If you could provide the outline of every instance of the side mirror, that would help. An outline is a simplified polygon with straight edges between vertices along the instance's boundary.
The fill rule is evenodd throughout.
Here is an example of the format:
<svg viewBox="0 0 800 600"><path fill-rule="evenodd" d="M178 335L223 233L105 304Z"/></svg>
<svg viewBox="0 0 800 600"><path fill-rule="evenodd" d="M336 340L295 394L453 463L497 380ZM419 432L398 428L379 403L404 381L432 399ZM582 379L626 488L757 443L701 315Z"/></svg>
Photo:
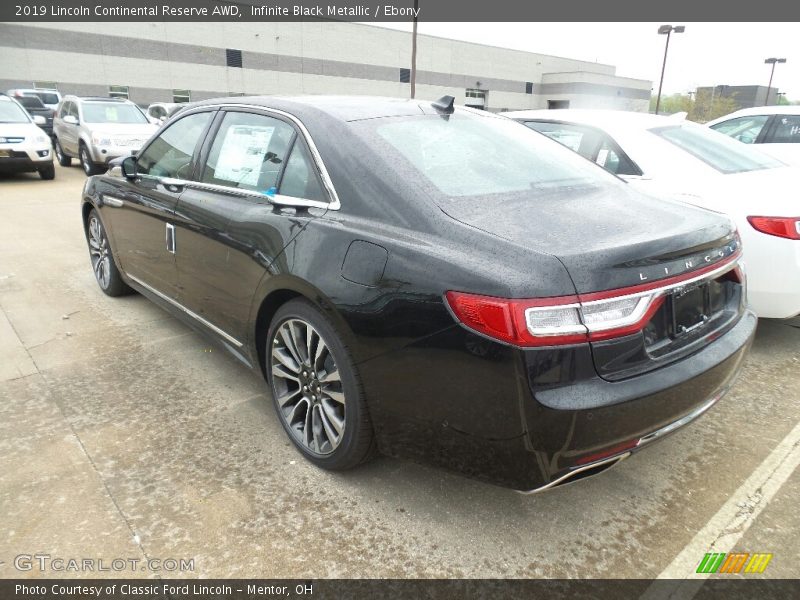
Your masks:
<svg viewBox="0 0 800 600"><path fill-rule="evenodd" d="M122 174L125 178L130 179L134 179L136 176L136 165L137 161L135 156L128 156L123 159L120 166Z"/></svg>
<svg viewBox="0 0 800 600"><path fill-rule="evenodd" d="M64 124L65 123L73 125L78 125L79 123L78 119L75 116L71 115L67 115L63 117Z"/></svg>
<svg viewBox="0 0 800 600"><path fill-rule="evenodd" d="M40 115L34 115L33 118L33 122L38 126L46 125L46 119Z"/></svg>

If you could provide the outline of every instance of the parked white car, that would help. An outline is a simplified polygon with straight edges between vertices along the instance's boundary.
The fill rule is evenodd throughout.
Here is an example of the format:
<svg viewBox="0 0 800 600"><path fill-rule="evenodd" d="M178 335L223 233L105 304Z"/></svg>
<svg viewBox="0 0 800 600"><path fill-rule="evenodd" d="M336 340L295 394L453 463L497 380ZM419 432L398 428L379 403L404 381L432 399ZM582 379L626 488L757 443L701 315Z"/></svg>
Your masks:
<svg viewBox="0 0 800 600"><path fill-rule="evenodd" d="M561 142L646 192L656 195L668 195L685 202L727 214L735 221L742 239L748 276L748 290L750 303L759 316L767 318L789 318L800 314L800 204L793 193L800 183L800 168L788 166L768 155L700 125L677 118L618 111L569 110L514 111L504 114Z"/></svg>
<svg viewBox="0 0 800 600"><path fill-rule="evenodd" d="M800 166L800 105L789 106L766 106L743 109L711 121L706 126L746 144L757 144L759 149L788 164Z"/></svg>
<svg viewBox="0 0 800 600"><path fill-rule="evenodd" d="M40 116L32 117L15 99L0 93L0 173L38 172L42 179L51 180L55 178L55 170L50 138L41 127L44 123L44 119Z"/></svg>
<svg viewBox="0 0 800 600"><path fill-rule="evenodd" d="M18 96L22 95L29 96L37 96L45 106L53 111L55 111L62 98L62 97L59 91L54 89L30 88L23 89L13 89L8 91L8 96Z"/></svg>

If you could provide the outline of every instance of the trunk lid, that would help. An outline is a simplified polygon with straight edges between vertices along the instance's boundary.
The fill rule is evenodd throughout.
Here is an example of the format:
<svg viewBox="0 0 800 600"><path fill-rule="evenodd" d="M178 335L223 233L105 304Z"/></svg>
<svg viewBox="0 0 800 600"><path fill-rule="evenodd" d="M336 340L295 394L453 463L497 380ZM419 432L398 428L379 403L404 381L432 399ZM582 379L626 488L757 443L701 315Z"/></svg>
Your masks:
<svg viewBox="0 0 800 600"><path fill-rule="evenodd" d="M694 260L692 267L686 267L686 259L706 257L706 253L731 242L734 227L728 218L707 210L672 201L652 198L622 185L594 186L583 188L564 188L553 192L507 195L500 198L458 198L441 204L442 210L455 220L490 233L536 252L549 254L559 259L567 269L579 294L583 294L635 285L687 272L701 265Z"/></svg>

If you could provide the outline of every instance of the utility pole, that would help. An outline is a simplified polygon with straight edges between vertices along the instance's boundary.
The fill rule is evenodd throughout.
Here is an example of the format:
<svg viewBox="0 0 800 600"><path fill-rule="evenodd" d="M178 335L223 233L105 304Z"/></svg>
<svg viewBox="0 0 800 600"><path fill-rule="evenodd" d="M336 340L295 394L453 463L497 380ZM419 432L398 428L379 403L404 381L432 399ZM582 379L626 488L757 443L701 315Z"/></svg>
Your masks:
<svg viewBox="0 0 800 600"><path fill-rule="evenodd" d="M411 99L415 99L416 75L416 66L417 44L417 24L418 4L418 0L414 0L414 16L413 21L412 44L411 69L410 76L410 95Z"/></svg>
<svg viewBox="0 0 800 600"><path fill-rule="evenodd" d="M685 32L685 26L662 25L658 29L658 34L667 36L666 41L660 81L656 107L655 110L655 115L659 114L660 103L664 76L670 38L671 32L680 33Z"/></svg>

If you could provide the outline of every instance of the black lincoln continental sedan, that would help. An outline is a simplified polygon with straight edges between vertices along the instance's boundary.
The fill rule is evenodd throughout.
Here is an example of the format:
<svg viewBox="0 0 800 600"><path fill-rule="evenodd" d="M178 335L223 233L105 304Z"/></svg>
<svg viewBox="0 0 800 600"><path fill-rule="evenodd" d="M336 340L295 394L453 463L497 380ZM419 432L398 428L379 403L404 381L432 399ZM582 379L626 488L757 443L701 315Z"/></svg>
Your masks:
<svg viewBox="0 0 800 600"><path fill-rule="evenodd" d="M268 380L279 421L300 453L321 468L353 468L377 452L440 465L483 480L525 491L541 490L603 470L704 413L728 390L755 333L756 317L746 307L739 239L729 220L711 212L641 196L612 175L548 138L501 116L454 107L450 96L431 102L350 97L248 98L200 101L171 119L140 151L105 174L87 179L81 209L94 274L109 297L136 290L210 337Z"/></svg>

